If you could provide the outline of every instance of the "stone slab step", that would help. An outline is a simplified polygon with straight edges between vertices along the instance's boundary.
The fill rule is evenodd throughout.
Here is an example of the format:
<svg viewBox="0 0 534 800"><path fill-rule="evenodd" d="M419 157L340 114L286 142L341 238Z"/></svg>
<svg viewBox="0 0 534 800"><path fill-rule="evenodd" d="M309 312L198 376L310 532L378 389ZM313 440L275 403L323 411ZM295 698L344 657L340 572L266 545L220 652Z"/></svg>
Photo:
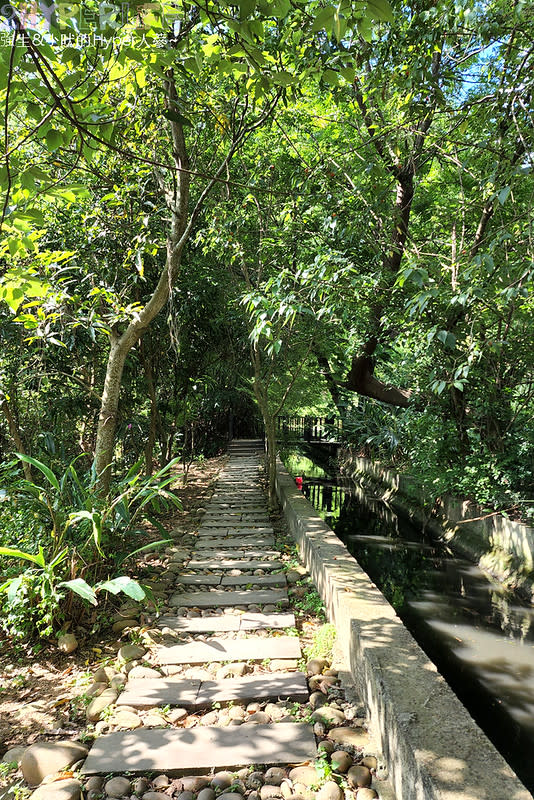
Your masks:
<svg viewBox="0 0 534 800"><path fill-rule="evenodd" d="M257 488L260 474L258 468L250 464L230 471L216 483L217 488L231 486L234 488L241 487Z"/></svg>
<svg viewBox="0 0 534 800"><path fill-rule="evenodd" d="M239 510L241 514L243 512L248 513L252 511L266 513L264 504L258 503L252 500L248 500L241 498L238 500L226 502L221 500L217 503L211 502L205 505L206 513L226 513Z"/></svg>
<svg viewBox="0 0 534 800"><path fill-rule="evenodd" d="M198 574L196 575L182 575L177 578L175 582L176 585L186 585L193 586L197 585L218 586L221 584L222 579L221 575Z"/></svg>
<svg viewBox="0 0 534 800"><path fill-rule="evenodd" d="M266 676L245 676L241 678L202 682L197 700L203 708L215 702L223 703L232 701L253 702L261 702L271 700L292 700L298 702L306 702L309 698L306 676L302 673L283 673Z"/></svg>
<svg viewBox="0 0 534 800"><path fill-rule="evenodd" d="M225 591L221 590L177 593L171 596L169 602L170 607L220 608L254 604L259 605L272 604L288 602L287 593L283 590L261 590Z"/></svg>
<svg viewBox="0 0 534 800"><path fill-rule="evenodd" d="M240 537L250 539L260 536L274 536L274 532L271 526L261 526L255 527L248 524L241 526L237 525L227 526L207 526L201 525L198 530L197 539L213 537L222 537L226 538L233 537L237 546L239 546Z"/></svg>
<svg viewBox="0 0 534 800"><path fill-rule="evenodd" d="M194 680L167 678L141 679L130 679L116 701L117 706L129 706L142 709L165 705L178 706L189 709L197 707L198 696L201 685L201 680Z"/></svg>
<svg viewBox="0 0 534 800"><path fill-rule="evenodd" d="M256 488L258 475L244 475L232 477L218 482L216 486L218 491L230 491L237 492L245 487Z"/></svg>
<svg viewBox="0 0 534 800"><path fill-rule="evenodd" d="M259 504L263 504L265 507L265 496L261 489L255 486L241 487L223 491L217 484L214 488L214 493L211 495L210 500L214 501L222 498L224 503L231 499L237 501L237 502L243 499L255 498Z"/></svg>
<svg viewBox="0 0 534 800"><path fill-rule="evenodd" d="M223 502L222 499L217 505L209 503L206 507L206 514L208 518L225 513L239 510L240 513L249 513L249 510L257 513L261 513L267 516L264 507L259 508L255 501L248 501L241 499L238 501Z"/></svg>
<svg viewBox="0 0 534 800"><path fill-rule="evenodd" d="M231 537L214 537L210 538L198 538L194 544L194 551L205 549L214 549L238 543ZM242 537L239 541L239 545L243 547L252 547L256 548L263 547L274 547L275 543L274 537L270 536L259 536Z"/></svg>
<svg viewBox="0 0 534 800"><path fill-rule="evenodd" d="M176 581L176 585L181 585L238 586L258 586L285 587L287 582L284 574L268 575L262 576L246 575L234 576L212 575L182 575Z"/></svg>
<svg viewBox="0 0 534 800"><path fill-rule="evenodd" d="M217 516L212 519L202 519L199 527L203 529L212 529L216 528L231 529L238 531L245 529L257 530L260 529L264 531L268 529L272 532L272 526L268 518L246 519L241 519L236 516L233 520L227 519L219 519Z"/></svg>
<svg viewBox="0 0 534 800"><path fill-rule="evenodd" d="M223 576L221 584L223 586L235 586L248 585L257 586L286 587L287 585L285 574L283 574L260 576L249 575L233 576Z"/></svg>
<svg viewBox="0 0 534 800"><path fill-rule="evenodd" d="M282 569L283 565L281 561L262 559L253 560L237 559L210 560L208 559L191 559L188 564L188 568L193 569L215 569L219 570L240 569L269 569L271 570Z"/></svg>
<svg viewBox="0 0 534 800"><path fill-rule="evenodd" d="M219 477L216 484L219 485L236 480L240 480L244 479L244 485L248 487L258 487L261 472L256 458L253 457L249 459L243 459L238 462L231 465L224 470Z"/></svg>
<svg viewBox="0 0 534 800"><path fill-rule="evenodd" d="M260 676L252 675L239 678L208 681L186 680L182 678L130 679L117 701L117 705L126 705L141 709L159 706L178 706L189 709L209 707L215 702L224 703L232 701L259 702L282 699L306 702L309 696L306 678L303 673L289 673L285 674Z"/></svg>
<svg viewBox="0 0 534 800"><path fill-rule="evenodd" d="M268 725L254 724L228 727L202 726L186 729L150 729L110 733L100 737L94 743L82 768L84 774L112 774L130 772L137 774L154 772L177 775L201 769L219 768L234 768L251 764L293 764L314 759L317 753L314 734L310 726L303 723L281 723Z"/></svg>
<svg viewBox="0 0 534 800"><path fill-rule="evenodd" d="M238 530L246 529L248 528L253 530L270 529L272 532L272 526L268 525L269 521L267 518L265 522L243 521L204 521L204 518L200 527L213 529L216 528L230 528Z"/></svg>
<svg viewBox="0 0 534 800"><path fill-rule="evenodd" d="M163 616L157 622L159 628L168 628L177 633L212 633L239 631L248 631L264 629L282 629L295 627L296 622L293 613L283 612L268 614L246 612L242 614L213 616L206 617L190 618L171 616Z"/></svg>
<svg viewBox="0 0 534 800"><path fill-rule="evenodd" d="M273 535L274 533L272 526L244 527L238 528L234 526L206 526L202 525L198 530L198 537L216 536L235 537L246 536L269 535Z"/></svg>
<svg viewBox="0 0 534 800"><path fill-rule="evenodd" d="M230 541L227 547L218 547L211 549L207 548L197 553L198 558L193 559L194 562L203 557L212 561L216 559L225 560L241 560L249 558L252 560L262 559L262 558L275 560L280 558L280 552L276 550L266 550L254 548L243 548L239 549Z"/></svg>
<svg viewBox="0 0 534 800"><path fill-rule="evenodd" d="M218 502L239 504L241 503L252 502L265 505L265 497L261 494L255 491L246 492L245 490L235 491L226 491L218 490L211 496L211 501Z"/></svg>
<svg viewBox="0 0 534 800"><path fill-rule="evenodd" d="M249 518L257 518L255 517L269 518L265 508L255 509L244 509L236 507L234 510L230 509L223 509L207 510L203 515L205 519L211 518L222 519L231 519L244 517Z"/></svg>
<svg viewBox="0 0 534 800"><path fill-rule="evenodd" d="M284 636L267 639L249 638L233 640L229 639L215 638L206 642L195 641L166 647L162 646L158 647L155 656L158 665L197 664L226 661L261 661L267 659L298 659L301 655L300 643L298 637Z"/></svg>

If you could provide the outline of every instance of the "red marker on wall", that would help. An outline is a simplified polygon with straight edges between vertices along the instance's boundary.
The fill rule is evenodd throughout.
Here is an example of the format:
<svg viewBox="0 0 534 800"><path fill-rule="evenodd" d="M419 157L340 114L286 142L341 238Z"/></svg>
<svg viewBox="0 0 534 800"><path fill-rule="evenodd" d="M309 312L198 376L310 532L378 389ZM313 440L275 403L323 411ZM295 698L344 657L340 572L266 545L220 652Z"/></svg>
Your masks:
<svg viewBox="0 0 534 800"><path fill-rule="evenodd" d="M299 490L302 490L303 486L303 478L301 477L296 477L295 480L296 485Z"/></svg>

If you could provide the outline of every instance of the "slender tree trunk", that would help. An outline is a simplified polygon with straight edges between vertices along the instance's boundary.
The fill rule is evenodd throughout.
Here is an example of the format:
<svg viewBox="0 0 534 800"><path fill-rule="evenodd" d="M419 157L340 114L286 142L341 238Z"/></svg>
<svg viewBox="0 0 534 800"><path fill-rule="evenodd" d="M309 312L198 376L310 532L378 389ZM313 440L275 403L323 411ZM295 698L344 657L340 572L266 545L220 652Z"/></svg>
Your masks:
<svg viewBox="0 0 534 800"><path fill-rule="evenodd" d="M269 493L269 506L274 509L277 505L276 484L276 463L277 449L276 422L273 415L268 412L264 417L264 421L267 444L267 461L268 471Z"/></svg>
<svg viewBox="0 0 534 800"><path fill-rule="evenodd" d="M333 376L328 358L318 351L316 351L315 355L325 381L332 400L334 403L337 409L341 419L343 419L345 412L345 408L342 402L340 391L340 388Z"/></svg>
<svg viewBox="0 0 534 800"><path fill-rule="evenodd" d="M97 492L104 495L109 491L121 381L124 366L128 353L166 303L171 289L180 269L182 253L194 224L204 205L206 198L226 168L240 141L270 115L275 107L273 103L264 115L250 127L241 125L233 138L226 155L202 191L193 210L189 213L190 183L191 174L182 122L171 120L170 125L172 144L172 156L175 168L172 185L168 184L158 172L154 173L171 215L170 230L167 239L166 262L152 295L144 307L139 310L122 334L112 334L96 440L94 465L98 476ZM180 106L171 69L164 84L166 109L175 113Z"/></svg>
<svg viewBox="0 0 534 800"><path fill-rule="evenodd" d="M149 428L147 438L144 449L146 475L152 475L153 471L153 460L159 414L158 409L157 396L151 357L145 351L144 342L141 343L140 351L144 372L150 406Z"/></svg>
<svg viewBox="0 0 534 800"><path fill-rule="evenodd" d="M15 445L16 451L22 455L29 455L23 441L22 434L19 428L8 401L5 395L0 400L0 408L7 422L10 435ZM33 479L31 467L27 462L23 461L22 465L25 478L29 481Z"/></svg>
<svg viewBox="0 0 534 800"><path fill-rule="evenodd" d="M171 226L167 240L166 262L152 295L146 304L120 335L117 331L112 333L99 418L95 451L94 465L98 478L98 491L105 495L109 490L114 452L115 435L122 375L128 353L166 303L173 283L180 267L182 251L188 238L194 221L214 181L210 181L201 196L192 214L189 214L190 172L185 139L182 123L171 120L170 125L175 172L173 188L168 188L161 176L157 176L168 207L171 213ZM174 81L171 72L165 84L166 105L171 111L176 109L178 100Z"/></svg>
<svg viewBox="0 0 534 800"><path fill-rule="evenodd" d="M109 489L111 474L111 467L114 457L115 437L121 384L124 365L131 348L141 331L133 338L136 331L132 330L129 337L112 334L98 423L97 436L96 440L94 465L99 482L99 489L105 494Z"/></svg>
<svg viewBox="0 0 534 800"><path fill-rule="evenodd" d="M260 356L257 350L253 350L252 354L252 358L254 369L254 384L253 382L254 393L263 419L267 443L266 464L267 468L269 508L275 508L277 504L276 491L276 456L277 450L276 427L276 420L274 415L270 411L268 395L268 388L262 378L261 373Z"/></svg>
<svg viewBox="0 0 534 800"><path fill-rule="evenodd" d="M385 248L382 260L384 272L388 277L389 289L393 285L401 265L406 245L414 196L414 180L423 155L426 138L433 121L437 103L437 92L441 63L441 48L433 53L431 70L433 78L427 112L415 129L415 136L412 149L401 158L388 141L376 136L377 130L376 121L377 111L368 107L368 102L355 83L355 98L364 124L367 128L373 145L379 157L396 182L396 194L391 221L390 239ZM395 406L408 407L411 391L384 384L374 376L375 354L379 341L384 335L384 303L379 299L374 308L374 324L369 336L363 347L363 352L353 357L344 388Z"/></svg>

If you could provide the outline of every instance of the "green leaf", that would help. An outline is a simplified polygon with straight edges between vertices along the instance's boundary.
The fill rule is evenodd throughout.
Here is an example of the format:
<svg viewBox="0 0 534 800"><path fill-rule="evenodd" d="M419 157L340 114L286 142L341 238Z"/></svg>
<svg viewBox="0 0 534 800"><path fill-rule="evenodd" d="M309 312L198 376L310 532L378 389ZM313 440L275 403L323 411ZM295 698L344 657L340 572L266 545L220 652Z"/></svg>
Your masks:
<svg viewBox="0 0 534 800"><path fill-rule="evenodd" d="M146 597L145 592L138 582L133 580L127 576L120 576L97 585L97 589L111 592L112 594L116 595L120 592L124 592L128 596L135 600L141 601Z"/></svg>
<svg viewBox="0 0 534 800"><path fill-rule="evenodd" d="M256 6L256 0L238 0L239 10L239 16L242 21L254 13Z"/></svg>
<svg viewBox="0 0 534 800"><path fill-rule="evenodd" d="M293 84L297 82L297 78L288 72L284 71L275 72L271 77L272 82L277 85L284 86L288 86Z"/></svg>
<svg viewBox="0 0 534 800"><path fill-rule="evenodd" d="M331 69L326 69L322 75L322 79L328 84L334 86L338 85L339 81L339 77L338 73Z"/></svg>
<svg viewBox="0 0 534 800"><path fill-rule="evenodd" d="M8 557L19 558L29 561L43 568L45 567L44 553L43 555L42 547L38 555L27 553L16 548L4 547L0 547L0 554Z"/></svg>
<svg viewBox="0 0 534 800"><path fill-rule="evenodd" d="M372 39L372 34L373 30L372 19L367 15L358 21L357 26L358 32L366 42L370 42Z"/></svg>
<svg viewBox="0 0 534 800"><path fill-rule="evenodd" d="M20 240L12 238L8 238L8 246L11 257L17 254L21 246Z"/></svg>
<svg viewBox="0 0 534 800"><path fill-rule="evenodd" d="M275 0L275 2L271 3L270 14L276 18L283 19L288 13L291 7L291 3L290 0Z"/></svg>
<svg viewBox="0 0 534 800"><path fill-rule="evenodd" d="M58 149L63 143L63 136L61 132L54 129L50 129L47 133L45 138L46 142L47 149L52 152Z"/></svg>
<svg viewBox="0 0 534 800"><path fill-rule="evenodd" d="M368 0L366 12L366 16L374 20L390 22L394 22L394 17L392 8L387 0Z"/></svg>
<svg viewBox="0 0 534 800"><path fill-rule="evenodd" d="M342 40L346 32L347 28L347 23L344 17L340 16L337 10L334 17L334 24L333 31L338 42Z"/></svg>
<svg viewBox="0 0 534 800"><path fill-rule="evenodd" d="M69 553L69 549L70 548L66 547L57 554L47 566L49 571L51 571L60 564L68 557ZM42 548L39 549L42 551Z"/></svg>
<svg viewBox="0 0 534 800"><path fill-rule="evenodd" d="M26 109L29 116L36 121L40 119L42 115L40 107L37 103L31 102L26 104Z"/></svg>
<svg viewBox="0 0 534 800"><path fill-rule="evenodd" d="M316 32L322 29L326 29L327 31L331 31L333 18L334 18L335 10L332 6L328 6L319 11L316 16L312 26L312 32Z"/></svg>
<svg viewBox="0 0 534 800"><path fill-rule="evenodd" d="M355 69L352 67L344 67L340 69L340 73L344 79L351 83L354 81L355 77Z"/></svg>
<svg viewBox="0 0 534 800"><path fill-rule="evenodd" d="M162 539L155 542L152 542L129 553L120 561L121 564L128 559L134 556L144 552L149 552L158 548L162 546L173 542L173 539ZM154 519L150 518L150 522L154 523Z"/></svg>
<svg viewBox="0 0 534 800"><path fill-rule="evenodd" d="M507 186L500 190L498 194L498 198L500 205L504 205L510 194L511 190L511 186Z"/></svg>
<svg viewBox="0 0 534 800"><path fill-rule="evenodd" d="M177 123L183 126L191 126L191 121L187 118L175 110L167 110L167 109L163 111L163 115L169 120Z"/></svg>
<svg viewBox="0 0 534 800"><path fill-rule="evenodd" d="M454 334L445 330L441 330L437 333L437 337L448 349L454 350L456 345L456 338Z"/></svg>
<svg viewBox="0 0 534 800"><path fill-rule="evenodd" d="M69 516L69 522L76 522L85 519L91 523L93 540L96 548L102 556L103 552L101 548L102 524L101 514L97 511L80 510L80 511L71 513Z"/></svg>
<svg viewBox="0 0 534 800"><path fill-rule="evenodd" d="M10 583L7 594L8 602L11 604L13 604L16 598L16 596L22 584L24 577L23 573L17 577L13 579Z"/></svg>
<svg viewBox="0 0 534 800"><path fill-rule="evenodd" d="M16 457L25 462L28 463L36 468L45 476L48 481L57 492L60 493L60 485L54 473L43 463L29 456L17 453Z"/></svg>
<svg viewBox="0 0 534 800"><path fill-rule="evenodd" d="M84 599L90 602L91 604L96 606L98 603L94 589L81 578L77 578L69 581L63 581L58 584L59 587L66 587Z"/></svg>

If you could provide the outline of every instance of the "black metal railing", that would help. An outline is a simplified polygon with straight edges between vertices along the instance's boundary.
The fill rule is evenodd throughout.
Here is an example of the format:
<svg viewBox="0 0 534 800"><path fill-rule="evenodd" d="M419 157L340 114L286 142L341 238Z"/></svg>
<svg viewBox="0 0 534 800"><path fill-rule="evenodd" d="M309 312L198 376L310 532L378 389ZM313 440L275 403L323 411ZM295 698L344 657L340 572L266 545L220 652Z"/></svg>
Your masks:
<svg viewBox="0 0 534 800"><path fill-rule="evenodd" d="M342 419L334 417L319 417L305 416L301 417L293 416L277 416L277 428L278 438L289 440L302 440L308 442L324 442L333 443L341 441L343 432L342 427Z"/></svg>

